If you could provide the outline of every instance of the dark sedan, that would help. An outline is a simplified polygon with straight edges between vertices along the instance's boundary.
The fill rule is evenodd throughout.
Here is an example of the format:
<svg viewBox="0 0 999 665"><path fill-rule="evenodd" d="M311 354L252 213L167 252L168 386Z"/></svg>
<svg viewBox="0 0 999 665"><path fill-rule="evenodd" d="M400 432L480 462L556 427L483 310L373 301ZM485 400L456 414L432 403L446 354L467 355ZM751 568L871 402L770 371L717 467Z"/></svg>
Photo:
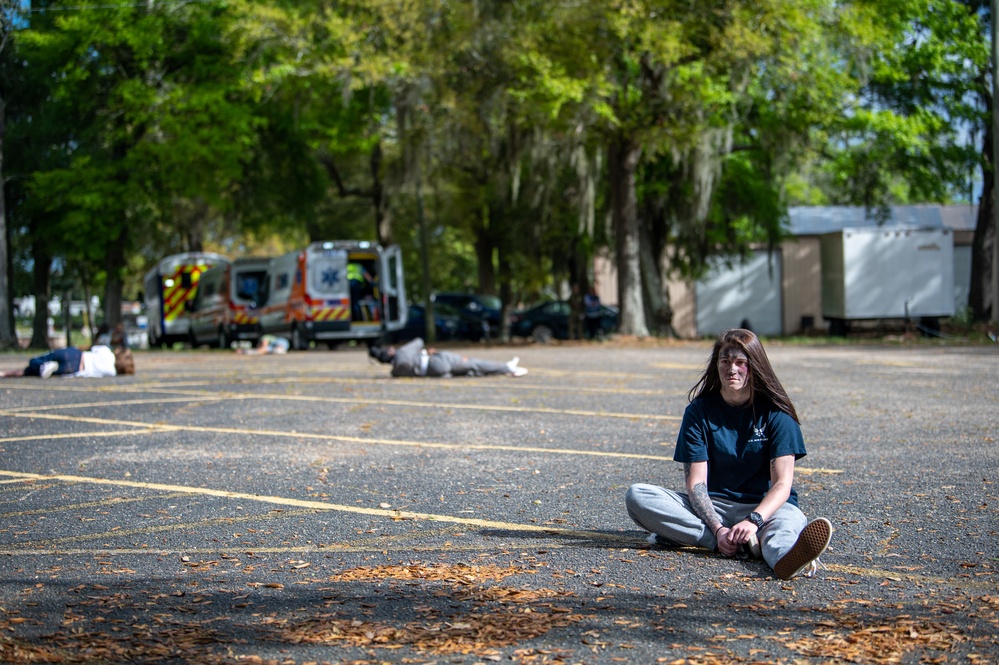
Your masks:
<svg viewBox="0 0 999 665"><path fill-rule="evenodd" d="M452 306L439 302L435 302L434 307L435 331L437 341L472 340L482 339L483 335L481 320L470 318ZM405 342L417 337L426 337L426 311L424 306L420 304L411 304L408 309L408 315L405 327L393 333L391 338L395 342Z"/></svg>
<svg viewBox="0 0 999 665"><path fill-rule="evenodd" d="M497 296L482 294L451 292L441 292L433 295L434 305L447 305L456 309L462 317L464 328L463 338L475 341L492 338L498 334L500 329L501 301Z"/></svg>
<svg viewBox="0 0 999 665"><path fill-rule="evenodd" d="M554 339L567 340L569 336L569 326L570 306L567 301L553 301L540 304L525 310L512 314L510 331L513 336L526 337L531 338L540 343L546 343ZM618 323L618 314L616 309L601 305L600 331L602 335L607 335L616 330Z"/></svg>

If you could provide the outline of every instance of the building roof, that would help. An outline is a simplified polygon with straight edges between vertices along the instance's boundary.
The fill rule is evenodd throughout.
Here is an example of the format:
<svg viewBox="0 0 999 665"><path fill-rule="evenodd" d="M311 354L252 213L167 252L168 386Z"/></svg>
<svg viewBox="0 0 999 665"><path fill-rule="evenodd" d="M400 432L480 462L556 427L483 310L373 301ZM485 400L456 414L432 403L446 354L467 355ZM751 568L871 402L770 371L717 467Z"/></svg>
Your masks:
<svg viewBox="0 0 999 665"><path fill-rule="evenodd" d="M857 206L795 207L789 208L789 230L792 235L816 235L835 232L847 228L867 227L940 228L949 228L956 231L975 229L978 210L978 205L931 205L898 206L890 208L890 218L882 224L873 214L869 214L866 208Z"/></svg>

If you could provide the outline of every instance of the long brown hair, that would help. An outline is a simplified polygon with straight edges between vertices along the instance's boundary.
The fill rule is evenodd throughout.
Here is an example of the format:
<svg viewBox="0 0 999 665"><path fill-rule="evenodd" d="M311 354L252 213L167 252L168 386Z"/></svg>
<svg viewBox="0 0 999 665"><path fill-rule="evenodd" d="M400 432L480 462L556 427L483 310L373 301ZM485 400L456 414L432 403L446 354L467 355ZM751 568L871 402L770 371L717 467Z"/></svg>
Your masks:
<svg viewBox="0 0 999 665"><path fill-rule="evenodd" d="M720 393L722 385L718 368L719 357L723 349L733 347L742 351L748 359L748 383L750 390L750 401L755 402L761 398L768 400L777 408L792 417L795 421L800 423L794 406L773 369L761 342L752 331L744 329L730 329L721 333L715 343L707 367L698 381L687 394L690 401L711 393Z"/></svg>
<svg viewBox="0 0 999 665"><path fill-rule="evenodd" d="M115 363L115 367L117 375L131 374L135 374L135 366L133 354L129 348L121 346L114 347Z"/></svg>

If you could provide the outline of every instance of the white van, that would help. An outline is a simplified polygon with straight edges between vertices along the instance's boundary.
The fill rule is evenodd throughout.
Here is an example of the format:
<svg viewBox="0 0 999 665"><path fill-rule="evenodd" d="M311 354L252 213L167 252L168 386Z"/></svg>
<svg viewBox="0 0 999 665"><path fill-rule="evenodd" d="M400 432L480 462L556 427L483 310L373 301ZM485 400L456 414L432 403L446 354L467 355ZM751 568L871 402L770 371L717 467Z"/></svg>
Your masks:
<svg viewBox="0 0 999 665"><path fill-rule="evenodd" d="M164 257L144 278L144 301L147 309L148 325L147 333L150 346L162 346L180 341L189 341L190 331L190 320L187 315L188 307L187 302L196 296L201 274L216 266L229 264L229 259L219 254L204 252L188 252Z"/></svg>
<svg viewBox="0 0 999 665"><path fill-rule="evenodd" d="M229 348L234 341L248 341L255 345L261 335L259 308L266 299L269 258L241 258L230 264L220 264L201 274L197 295L188 302L189 342L194 349L203 343L222 348Z"/></svg>
<svg viewBox="0 0 999 665"><path fill-rule="evenodd" d="M275 258L269 266L269 286L266 305L261 308L260 322L263 333L280 335L290 340L293 349L307 349L314 342L322 342L333 348L345 341L355 340L373 343L389 332L400 329L405 325L407 314L404 286L404 275L400 249L396 246L383 247L370 241L338 240L312 243L304 249Z"/></svg>

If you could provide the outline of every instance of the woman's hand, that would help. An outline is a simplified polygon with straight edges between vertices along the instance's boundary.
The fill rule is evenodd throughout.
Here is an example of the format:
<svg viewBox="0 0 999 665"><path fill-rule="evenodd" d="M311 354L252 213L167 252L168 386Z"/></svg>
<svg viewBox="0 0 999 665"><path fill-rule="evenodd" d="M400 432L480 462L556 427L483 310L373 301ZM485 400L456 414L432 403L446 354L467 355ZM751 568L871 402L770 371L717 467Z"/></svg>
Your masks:
<svg viewBox="0 0 999 665"><path fill-rule="evenodd" d="M729 540L734 543L736 548L740 545L748 543L750 537L756 534L758 530L755 525L747 520L743 520L732 527L729 533Z"/></svg>
<svg viewBox="0 0 999 665"><path fill-rule="evenodd" d="M738 552L739 544L732 541L731 536L732 530L723 526L716 530L715 536L718 544L718 548L721 553L728 557L732 557Z"/></svg>

